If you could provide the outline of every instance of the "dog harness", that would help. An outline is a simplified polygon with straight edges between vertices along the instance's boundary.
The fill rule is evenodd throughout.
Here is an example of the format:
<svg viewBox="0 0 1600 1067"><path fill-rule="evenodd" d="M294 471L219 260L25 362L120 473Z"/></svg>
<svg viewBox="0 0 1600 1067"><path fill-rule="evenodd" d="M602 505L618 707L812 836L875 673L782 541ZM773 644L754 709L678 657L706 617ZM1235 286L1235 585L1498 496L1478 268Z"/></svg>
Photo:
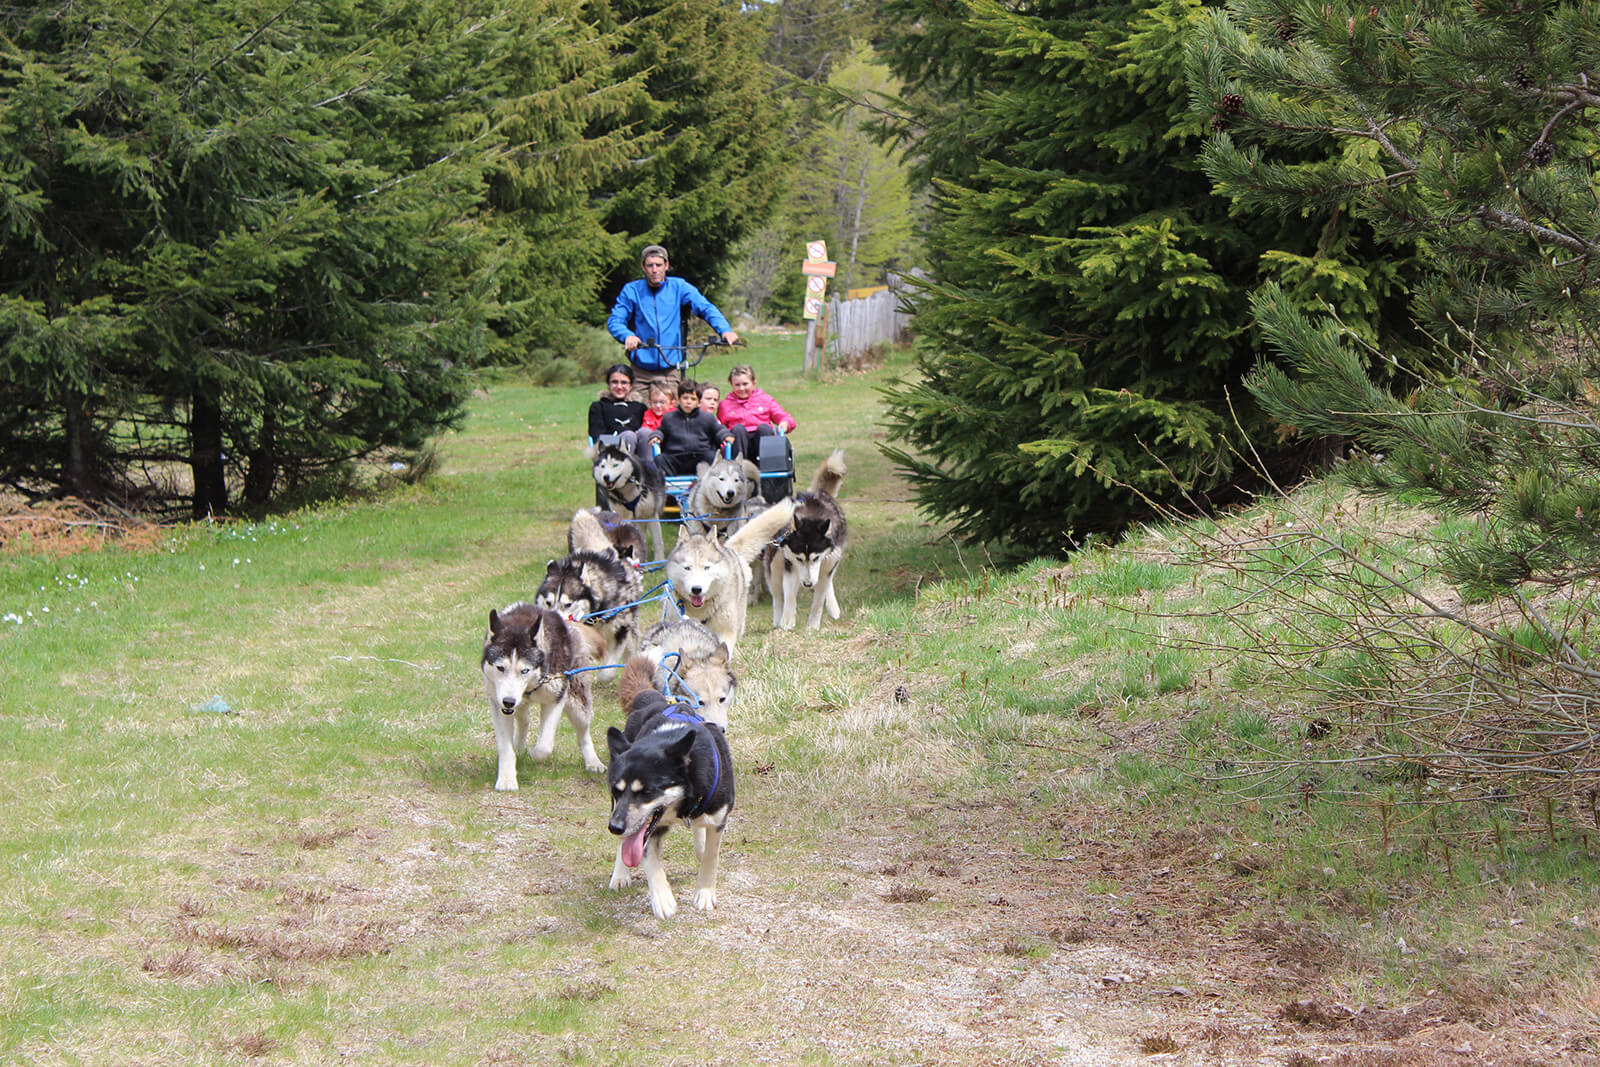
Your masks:
<svg viewBox="0 0 1600 1067"><path fill-rule="evenodd" d="M618 502L631 511L637 504L644 494L645 489L643 483L638 479L637 475L631 475L628 479L618 485L618 489L623 485L632 483L638 486L639 490L631 501L625 501L619 495L617 498ZM608 488L607 493L612 492Z"/></svg>
<svg viewBox="0 0 1600 1067"><path fill-rule="evenodd" d="M696 727L709 727L713 725L697 714L687 710L680 710L688 706L679 704L662 713L665 718L688 725L692 729ZM712 744L714 775L712 786L705 796L701 797L695 809L687 814L692 818L703 813L707 801L717 790L720 780L720 755L714 738Z"/></svg>

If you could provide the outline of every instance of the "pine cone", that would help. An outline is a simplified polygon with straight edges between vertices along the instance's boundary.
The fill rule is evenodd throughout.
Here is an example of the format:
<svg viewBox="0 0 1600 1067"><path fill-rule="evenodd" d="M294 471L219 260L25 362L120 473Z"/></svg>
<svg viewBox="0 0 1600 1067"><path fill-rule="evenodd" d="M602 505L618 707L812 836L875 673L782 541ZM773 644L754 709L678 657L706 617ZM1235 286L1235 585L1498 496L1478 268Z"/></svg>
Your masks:
<svg viewBox="0 0 1600 1067"><path fill-rule="evenodd" d="M1530 146L1527 155L1529 162L1536 167L1544 167L1553 161L1555 154L1554 148L1548 141L1541 139Z"/></svg>
<svg viewBox="0 0 1600 1067"><path fill-rule="evenodd" d="M1214 132L1221 132L1227 129L1229 125L1228 120L1224 115L1219 114L1213 116L1210 125L1210 129Z"/></svg>
<svg viewBox="0 0 1600 1067"><path fill-rule="evenodd" d="M1523 63L1518 65L1514 68L1513 75L1513 79L1518 88L1525 90L1533 89L1535 84L1528 70L1527 64Z"/></svg>
<svg viewBox="0 0 1600 1067"><path fill-rule="evenodd" d="M1275 21L1275 26L1279 39L1285 42L1291 42L1295 35L1295 28L1292 22L1286 19L1280 19Z"/></svg>
<svg viewBox="0 0 1600 1067"><path fill-rule="evenodd" d="M1229 92L1224 94L1220 99L1221 111L1227 115L1238 114L1243 108L1243 97L1236 93Z"/></svg>

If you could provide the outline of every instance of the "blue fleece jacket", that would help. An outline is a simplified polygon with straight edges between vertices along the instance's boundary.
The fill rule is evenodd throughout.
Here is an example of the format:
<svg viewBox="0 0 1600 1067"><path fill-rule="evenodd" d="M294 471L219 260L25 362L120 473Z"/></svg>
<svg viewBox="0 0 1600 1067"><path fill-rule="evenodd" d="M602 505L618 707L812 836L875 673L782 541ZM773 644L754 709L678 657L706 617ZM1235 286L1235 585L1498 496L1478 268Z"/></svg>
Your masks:
<svg viewBox="0 0 1600 1067"><path fill-rule="evenodd" d="M665 370L681 362L683 353L672 349L683 344L683 310L688 309L704 320L719 334L729 331L731 327L726 318L696 287L681 278L668 274L658 290L652 291L645 279L637 279L624 285L608 318L607 329L617 341L624 342L630 332L646 343L632 353L632 362L643 369ZM647 345L666 346L667 350L651 347Z"/></svg>

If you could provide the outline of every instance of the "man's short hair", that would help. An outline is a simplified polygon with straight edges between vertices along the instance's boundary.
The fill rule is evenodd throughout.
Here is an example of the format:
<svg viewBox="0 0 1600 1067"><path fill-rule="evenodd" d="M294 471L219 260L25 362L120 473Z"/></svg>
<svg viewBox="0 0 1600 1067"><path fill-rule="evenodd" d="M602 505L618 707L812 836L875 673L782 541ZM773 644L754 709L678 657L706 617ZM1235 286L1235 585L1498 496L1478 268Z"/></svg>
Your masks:
<svg viewBox="0 0 1600 1067"><path fill-rule="evenodd" d="M658 244L652 244L646 246L641 253L640 263L652 256L658 256L665 262L670 263L670 258L665 247Z"/></svg>
<svg viewBox="0 0 1600 1067"><path fill-rule="evenodd" d="M700 397L702 391L700 385L696 380L681 380L678 386L677 393L679 397L686 395L691 395L697 398Z"/></svg>

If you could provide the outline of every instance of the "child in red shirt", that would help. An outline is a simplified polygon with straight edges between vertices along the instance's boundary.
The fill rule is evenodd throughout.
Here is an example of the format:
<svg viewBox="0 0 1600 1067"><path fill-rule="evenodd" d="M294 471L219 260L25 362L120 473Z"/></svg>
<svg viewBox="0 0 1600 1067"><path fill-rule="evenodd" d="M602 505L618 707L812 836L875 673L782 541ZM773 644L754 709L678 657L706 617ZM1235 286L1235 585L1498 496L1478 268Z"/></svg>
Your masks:
<svg viewBox="0 0 1600 1067"><path fill-rule="evenodd" d="M642 417L642 429L647 430L659 430L662 416L674 406L674 397L671 390L667 384L652 384L649 391L649 408Z"/></svg>

